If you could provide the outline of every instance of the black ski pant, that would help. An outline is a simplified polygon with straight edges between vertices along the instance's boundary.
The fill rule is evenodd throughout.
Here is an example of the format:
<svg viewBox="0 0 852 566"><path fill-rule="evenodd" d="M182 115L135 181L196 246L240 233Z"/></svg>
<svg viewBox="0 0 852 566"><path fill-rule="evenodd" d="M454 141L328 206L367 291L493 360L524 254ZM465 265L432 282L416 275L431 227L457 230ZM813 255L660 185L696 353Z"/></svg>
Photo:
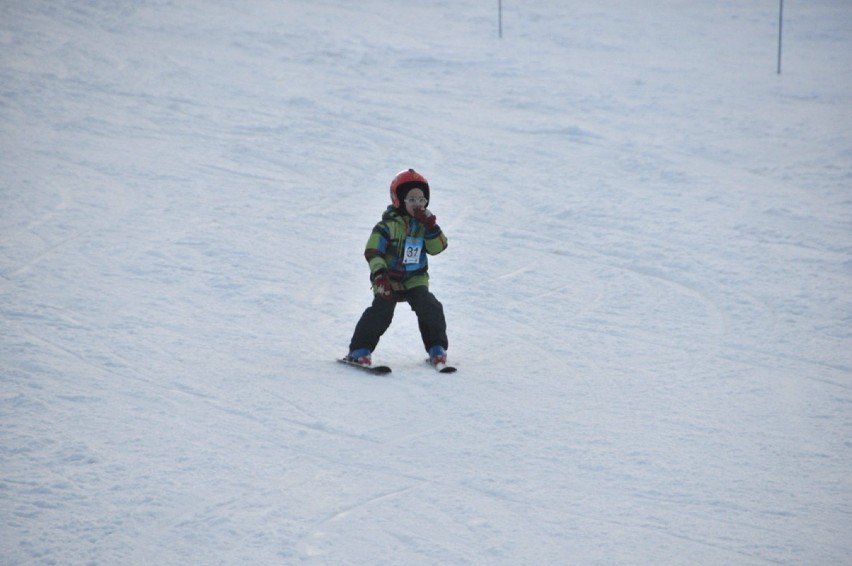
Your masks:
<svg viewBox="0 0 852 566"><path fill-rule="evenodd" d="M381 337L389 327L392 322L397 302L407 301L416 315L420 332L424 347L427 351L431 346L440 345L445 349L449 348L446 332L446 323L442 305L426 286L419 286L406 291L402 294L398 301L391 301L375 296L371 306L365 310L357 324L349 346L350 352L358 349L365 348L374 351Z"/></svg>

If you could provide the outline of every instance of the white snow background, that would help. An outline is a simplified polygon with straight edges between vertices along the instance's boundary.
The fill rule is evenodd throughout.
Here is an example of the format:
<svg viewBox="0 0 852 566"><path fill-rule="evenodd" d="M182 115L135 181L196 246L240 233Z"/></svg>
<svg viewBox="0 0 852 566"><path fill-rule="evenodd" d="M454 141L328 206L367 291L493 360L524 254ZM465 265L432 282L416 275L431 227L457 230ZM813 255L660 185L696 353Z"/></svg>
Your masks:
<svg viewBox="0 0 852 566"><path fill-rule="evenodd" d="M580 0L503 1L503 39L498 37L497 1L214 0L4 0L0 13L0 564L58 564L599 564L852 565L852 2L815 0L785 4L782 73L777 74L778 1ZM414 314L403 304L374 356L395 369L389 377L368 376L336 363L371 296L362 247L388 201L387 187L395 172L414 166L432 182L432 209L449 238L449 250L431 260L432 289L446 308L454 375L439 375L424 364Z"/></svg>

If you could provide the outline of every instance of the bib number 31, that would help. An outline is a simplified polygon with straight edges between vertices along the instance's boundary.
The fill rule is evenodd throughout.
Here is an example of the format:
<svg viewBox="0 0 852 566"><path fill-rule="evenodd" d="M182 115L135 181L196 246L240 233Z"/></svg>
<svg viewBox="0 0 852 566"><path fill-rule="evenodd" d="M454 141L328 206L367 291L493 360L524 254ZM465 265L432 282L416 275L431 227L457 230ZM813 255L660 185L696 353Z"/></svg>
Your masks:
<svg viewBox="0 0 852 566"><path fill-rule="evenodd" d="M417 265L419 264L424 245L424 240L421 238L407 237L405 241L403 263L405 265Z"/></svg>

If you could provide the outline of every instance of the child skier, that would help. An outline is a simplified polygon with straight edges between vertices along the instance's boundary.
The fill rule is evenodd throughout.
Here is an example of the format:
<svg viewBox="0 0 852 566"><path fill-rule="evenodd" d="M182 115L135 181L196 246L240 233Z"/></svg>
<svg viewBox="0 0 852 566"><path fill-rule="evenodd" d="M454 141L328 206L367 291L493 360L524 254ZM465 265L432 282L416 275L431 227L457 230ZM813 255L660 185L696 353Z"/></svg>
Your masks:
<svg viewBox="0 0 852 566"><path fill-rule="evenodd" d="M369 265L374 297L371 305L363 313L355 328L349 347L348 361L364 366L371 366L371 354L376 348L380 338L391 324L397 303L407 301L416 315L422 340L432 365L440 367L446 364L448 343L443 306L428 289L429 280L427 255L435 255L447 249L447 239L436 222L436 216L429 211L430 188L426 178L411 168L396 175L390 185L391 203L384 212L381 221L375 225L367 242L364 255Z"/></svg>

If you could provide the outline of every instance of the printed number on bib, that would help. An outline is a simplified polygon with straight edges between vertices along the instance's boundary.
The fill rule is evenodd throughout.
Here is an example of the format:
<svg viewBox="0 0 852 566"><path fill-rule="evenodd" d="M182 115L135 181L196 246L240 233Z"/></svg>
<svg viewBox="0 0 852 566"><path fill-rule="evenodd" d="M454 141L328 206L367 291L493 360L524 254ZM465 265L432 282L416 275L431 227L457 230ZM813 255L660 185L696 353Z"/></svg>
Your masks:
<svg viewBox="0 0 852 566"><path fill-rule="evenodd" d="M416 265L420 263L420 258L423 250L424 242L422 238L407 237L405 241L403 263L405 265Z"/></svg>

